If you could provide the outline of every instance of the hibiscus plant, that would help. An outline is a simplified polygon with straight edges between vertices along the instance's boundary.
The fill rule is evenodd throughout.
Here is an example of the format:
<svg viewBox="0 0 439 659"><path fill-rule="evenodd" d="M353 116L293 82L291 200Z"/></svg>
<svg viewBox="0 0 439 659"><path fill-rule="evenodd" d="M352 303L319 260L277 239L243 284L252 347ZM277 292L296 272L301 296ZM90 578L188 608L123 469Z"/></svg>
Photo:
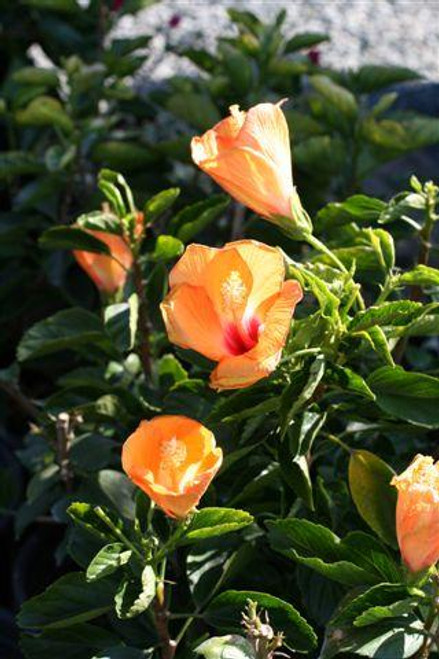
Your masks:
<svg viewBox="0 0 439 659"><path fill-rule="evenodd" d="M408 173L404 189L386 201L361 192L362 181L377 165L436 139L434 119L387 114L396 98L392 91L371 101L368 93L417 76L403 69L366 67L347 75L323 69L303 51L326 40L317 34L282 35L283 14L267 26L250 13L230 10L239 35L220 42L215 55L196 48L179 51L207 72L202 78L170 80L167 88L152 91L148 111L123 78L141 64L132 53L148 42L94 43L90 61L61 57L62 44L47 45L57 69L51 77L34 68L20 68L5 85L7 123L21 147L4 157L7 198L11 203L6 235L17 216L23 220L22 235L38 239L6 262L16 266L30 249L27 286L36 296L18 296L16 282L10 287L22 326L15 357L0 374L0 386L8 402L5 429L25 434L16 456L27 475L26 492L17 506L14 471L1 470L0 504L22 548L29 541L27 573L13 572L23 591L17 618L20 651L27 658L150 659L270 659L274 657L420 659L439 656L439 466L434 441L439 426L437 221L439 217L439 186ZM78 25L93 24L100 6L109 31L114 11L129 11L128 4L91 3L82 11L73 2L33 0L33 18L46 38L39 14L71 11ZM160 140L160 120L151 110L164 107L173 137ZM149 131L144 119L158 128L147 147L139 143ZM37 145L34 156L23 158L29 140ZM299 99L283 99L293 90Z"/></svg>

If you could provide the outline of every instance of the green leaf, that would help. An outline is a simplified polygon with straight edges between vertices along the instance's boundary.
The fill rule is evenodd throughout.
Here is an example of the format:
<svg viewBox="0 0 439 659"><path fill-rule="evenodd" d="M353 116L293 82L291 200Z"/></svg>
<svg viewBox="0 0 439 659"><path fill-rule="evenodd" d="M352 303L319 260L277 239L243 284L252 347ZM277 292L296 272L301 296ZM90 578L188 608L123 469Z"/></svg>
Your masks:
<svg viewBox="0 0 439 659"><path fill-rule="evenodd" d="M315 223L319 231L326 230L330 230L352 222L368 225L378 220L380 215L387 206L382 200L359 194L350 197L342 202L331 202L318 212Z"/></svg>
<svg viewBox="0 0 439 659"><path fill-rule="evenodd" d="M346 602L342 602L331 621L331 625L337 626L352 623L361 618L365 613L378 606L387 607L406 599L408 596L422 598L423 592L405 585L401 584L381 583L366 590L360 594L346 600Z"/></svg>
<svg viewBox="0 0 439 659"><path fill-rule="evenodd" d="M274 550L279 552L299 563L311 568L326 577L348 586L363 585L376 583L380 578L379 573L368 564L367 558L354 548L349 545L349 535L343 541L328 529L304 519L290 518L273 522L268 522L270 543Z"/></svg>
<svg viewBox="0 0 439 659"><path fill-rule="evenodd" d="M394 84L411 80L415 80L421 78L420 74L408 68L395 66L367 65L363 65L357 72L354 77L356 88L362 93L370 93L390 86Z"/></svg>
<svg viewBox="0 0 439 659"><path fill-rule="evenodd" d="M83 573L77 572L65 575L52 584L41 594L27 600L23 605L18 616L18 623L21 628L32 629L39 629L44 628L51 629L67 627L84 622L100 616L111 610L114 591L112 585L104 580L92 584L88 583Z"/></svg>
<svg viewBox="0 0 439 659"><path fill-rule="evenodd" d="M39 636L22 634L20 638L20 646L27 659L47 659L47 657L63 657L63 659L88 659L96 653L108 647L117 642L117 636L113 633L98 626L87 623L83 623L66 628L56 629L45 628Z"/></svg>
<svg viewBox="0 0 439 659"><path fill-rule="evenodd" d="M149 224L153 223L156 219L171 207L179 196L180 192L180 188L172 188L162 191L148 200L145 204L144 209L145 221Z"/></svg>
<svg viewBox="0 0 439 659"><path fill-rule="evenodd" d="M286 646L292 649L300 651L309 651L316 647L317 638L312 628L292 605L278 598L265 593L250 591L243 591L229 590L219 595L211 602L203 616L208 623L218 628L233 631L240 630L241 615L247 605L249 599L256 603L269 614L271 624L275 630L283 631L286 637L285 642Z"/></svg>
<svg viewBox="0 0 439 659"><path fill-rule="evenodd" d="M340 656L340 653L351 653L373 659L412 659L421 647L424 641L423 629L424 625L416 616L406 616L403 620L385 621L380 624L357 628L351 625L344 627L327 627L325 641L319 659L330 659Z"/></svg>
<svg viewBox="0 0 439 659"><path fill-rule="evenodd" d="M86 345L95 344L105 346L107 341L101 321L96 315L79 308L74 308L61 311L35 324L28 329L22 338L17 349L17 355L18 361L24 361L62 350L73 349Z"/></svg>
<svg viewBox="0 0 439 659"><path fill-rule="evenodd" d="M157 156L152 150L135 142L108 140L96 144L93 148L91 155L92 161L97 163L102 166L108 167L114 170L120 170L124 172L135 172L151 165L155 162Z"/></svg>
<svg viewBox="0 0 439 659"><path fill-rule="evenodd" d="M56 249L79 250L96 253L110 255L110 251L108 245L89 233L77 227L52 227L44 232L39 239L39 245L45 249Z"/></svg>
<svg viewBox="0 0 439 659"><path fill-rule="evenodd" d="M331 364L326 371L324 379L325 381L342 389L359 395L370 400L375 400L375 396L363 378L358 374L347 367L339 366L335 364Z"/></svg>
<svg viewBox="0 0 439 659"><path fill-rule="evenodd" d="M39 85L49 87L56 87L58 84L58 75L56 70L30 66L21 68L15 71L14 72L11 77L14 82L25 85Z"/></svg>
<svg viewBox="0 0 439 659"><path fill-rule="evenodd" d="M242 94L246 94L252 87L254 79L254 72L251 60L247 55L231 45L227 43L220 43L218 50L222 57L224 69L229 78L232 88Z"/></svg>
<svg viewBox="0 0 439 659"><path fill-rule="evenodd" d="M357 627L362 627L377 623L389 618L398 618L403 617L412 612L415 607L419 604L419 600L416 598L409 598L390 604L386 606L378 605L370 608L365 611L355 619L354 624Z"/></svg>
<svg viewBox="0 0 439 659"><path fill-rule="evenodd" d="M363 311L360 311L352 320L349 325L349 332L356 332L364 330L376 325L381 326L406 325L424 312L424 306L420 303L407 300L398 301L386 302L379 306L373 306Z"/></svg>
<svg viewBox="0 0 439 659"><path fill-rule="evenodd" d="M309 400L313 395L323 376L325 368L325 360L323 356L319 354L315 359L308 362L307 366L298 371L293 373L290 377L291 382L282 394L280 404L281 434L283 438L295 416Z"/></svg>
<svg viewBox="0 0 439 659"><path fill-rule="evenodd" d="M225 508L204 508L195 513L187 529L178 544L190 544L198 541L236 531L247 526L253 522L253 517L245 511Z"/></svg>
<svg viewBox="0 0 439 659"><path fill-rule="evenodd" d="M155 261L162 261L166 262L181 256L184 251L184 245L182 241L175 237L170 235L163 235L163 234L157 237L154 250L152 257Z"/></svg>
<svg viewBox="0 0 439 659"><path fill-rule="evenodd" d="M394 548L397 548L395 514L397 494L395 489L390 483L395 473L386 463L377 456L366 450L353 450L350 456L349 465L349 485L352 497L359 513L366 522L377 534L381 538Z"/></svg>
<svg viewBox="0 0 439 659"><path fill-rule="evenodd" d="M202 655L206 659L224 659L227 657L233 657L233 659L256 659L255 651L250 642L241 636L234 634L223 636L210 638L194 649L195 653Z"/></svg>
<svg viewBox="0 0 439 659"><path fill-rule="evenodd" d="M391 353L388 341L384 332L381 327L376 325L371 327L366 331L361 332L361 335L365 338L372 348L386 364L393 367L394 363Z"/></svg>
<svg viewBox="0 0 439 659"><path fill-rule="evenodd" d="M331 107L337 110L349 118L354 118L358 112L358 106L354 96L350 91L334 82L332 79L324 75L314 75L310 77L310 82L313 88L320 94L330 103Z"/></svg>
<svg viewBox="0 0 439 659"><path fill-rule="evenodd" d="M156 594L156 579L154 571L150 565L146 565L142 572L141 579L139 580L133 577L125 577L122 581L116 593L114 601L115 601L116 612L119 618L124 619L129 619L137 616L148 609Z"/></svg>
<svg viewBox="0 0 439 659"><path fill-rule="evenodd" d="M0 152L0 180L6 180L11 177L39 173L43 168L42 164L38 161L34 155L30 153L19 151Z"/></svg>
<svg viewBox="0 0 439 659"><path fill-rule="evenodd" d="M186 243L192 240L194 236L204 229L222 214L223 214L230 202L230 198L224 195L214 195L208 199L189 206L180 211L170 223L169 228L176 235L178 239Z"/></svg>
<svg viewBox="0 0 439 659"><path fill-rule="evenodd" d="M439 379L425 374L413 372L407 372L401 367L384 366L370 374L367 383L376 396L376 402L380 408L389 414L412 423L429 428L439 427L439 407L437 403L439 396Z"/></svg>
<svg viewBox="0 0 439 659"><path fill-rule="evenodd" d="M412 286L439 286L439 269L423 265L418 265L412 270L401 274L398 278L398 283Z"/></svg>
<svg viewBox="0 0 439 659"><path fill-rule="evenodd" d="M24 125L57 127L66 134L72 133L74 129L74 125L72 120L63 107L59 100L49 96L40 96L33 100L25 109L16 111L16 121L20 124Z"/></svg>
<svg viewBox="0 0 439 659"><path fill-rule="evenodd" d="M104 311L104 320L105 328L112 339L114 343L121 352L126 352L133 349L135 344L138 320L139 300L136 293L132 293L129 298L128 301L107 306Z"/></svg>
<svg viewBox="0 0 439 659"><path fill-rule="evenodd" d="M120 530L122 529L122 522L100 506L96 506L89 503L81 502L74 502L68 507L67 512L74 522L100 540L106 543L116 541L118 537L105 522L104 520L108 518L114 526Z"/></svg>
<svg viewBox="0 0 439 659"><path fill-rule="evenodd" d="M124 473L111 469L105 469L98 472L97 479L101 489L113 506L116 511L123 517L129 520L134 520L135 510L134 496L136 489L133 483Z"/></svg>
<svg viewBox="0 0 439 659"><path fill-rule="evenodd" d="M203 131L207 130L220 121L221 117L217 108L207 95L202 94L190 91L184 92L177 92L171 95L166 102L166 109L175 116L197 129Z"/></svg>
<svg viewBox="0 0 439 659"><path fill-rule="evenodd" d="M121 220L115 215L109 212L97 211L93 211L79 216L76 223L79 227L96 231L99 231L121 235L123 231Z"/></svg>
<svg viewBox="0 0 439 659"><path fill-rule="evenodd" d="M292 489L304 502L307 507L314 511L314 505L313 494L308 462L306 456L297 456L292 458L281 450L287 448L287 442L284 440L279 451L279 461L282 473L286 482Z"/></svg>
<svg viewBox="0 0 439 659"><path fill-rule="evenodd" d="M120 567L126 564L131 557L132 551L126 549L125 545L119 542L106 545L98 552L89 565L86 571L86 578L89 582L98 580L115 572Z"/></svg>
<svg viewBox="0 0 439 659"><path fill-rule="evenodd" d="M81 10L80 5L74 0L22 0L22 4L42 10L54 11L59 12L71 14L76 13Z"/></svg>
<svg viewBox="0 0 439 659"><path fill-rule="evenodd" d="M330 39L329 35L323 33L311 32L298 33L300 34L295 35L287 41L284 48L284 52L287 53L295 52L299 50L309 49L323 42L331 40Z"/></svg>

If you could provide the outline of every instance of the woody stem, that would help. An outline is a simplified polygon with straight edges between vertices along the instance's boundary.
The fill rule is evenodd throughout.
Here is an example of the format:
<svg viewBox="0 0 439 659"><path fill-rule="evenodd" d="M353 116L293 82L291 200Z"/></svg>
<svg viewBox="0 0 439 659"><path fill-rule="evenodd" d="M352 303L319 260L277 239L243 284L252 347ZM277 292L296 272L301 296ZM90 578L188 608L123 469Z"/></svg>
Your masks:
<svg viewBox="0 0 439 659"><path fill-rule="evenodd" d="M166 557L162 562L160 570L159 580L157 585L156 596L154 602L154 620L161 647L161 659L173 659L175 654L176 644L171 638L168 627L168 622L169 614L166 607L165 598L164 581L166 569Z"/></svg>
<svg viewBox="0 0 439 659"><path fill-rule="evenodd" d="M139 335L139 349L140 357L144 373L147 378L149 378L151 374L151 358L149 342L150 329L150 325L147 312L145 299L143 277L141 267L137 259L135 257L133 265L133 277L135 289L139 300L138 331Z"/></svg>

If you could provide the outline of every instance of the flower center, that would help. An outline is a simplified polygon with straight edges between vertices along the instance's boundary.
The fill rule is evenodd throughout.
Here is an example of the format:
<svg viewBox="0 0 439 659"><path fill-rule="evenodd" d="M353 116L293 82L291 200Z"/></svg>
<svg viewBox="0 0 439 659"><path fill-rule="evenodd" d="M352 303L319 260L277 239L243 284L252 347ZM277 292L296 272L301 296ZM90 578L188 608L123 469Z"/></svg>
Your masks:
<svg viewBox="0 0 439 659"><path fill-rule="evenodd" d="M174 435L174 437L162 441L160 445L160 455L162 459L161 464L161 469L174 468L178 468L185 462L187 455L187 449L185 443L177 439Z"/></svg>
<svg viewBox="0 0 439 659"><path fill-rule="evenodd" d="M221 288L221 293L223 301L223 308L225 311L236 306L240 305L245 301L247 293L247 288L240 274L237 270L232 270L227 277L222 283Z"/></svg>
<svg viewBox="0 0 439 659"><path fill-rule="evenodd" d="M245 353L252 349L257 344L262 324L259 319L255 317L251 317L249 320L242 323L233 322L228 324L225 331L225 339L227 348L232 355L240 355Z"/></svg>

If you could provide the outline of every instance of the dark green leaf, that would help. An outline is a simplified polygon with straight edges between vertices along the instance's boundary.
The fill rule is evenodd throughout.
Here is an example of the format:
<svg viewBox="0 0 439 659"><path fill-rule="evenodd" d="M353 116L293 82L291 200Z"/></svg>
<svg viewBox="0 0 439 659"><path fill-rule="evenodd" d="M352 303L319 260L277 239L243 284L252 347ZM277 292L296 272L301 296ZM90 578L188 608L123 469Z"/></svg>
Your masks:
<svg viewBox="0 0 439 659"><path fill-rule="evenodd" d="M139 580L133 577L124 577L115 596L115 602L116 612L119 618L124 619L129 619L135 617L148 609L156 594L156 580L154 570L150 565L146 565Z"/></svg>
<svg viewBox="0 0 439 659"><path fill-rule="evenodd" d="M324 75L319 75L310 76L310 83L315 90L325 98L331 106L343 114L350 118L354 118L358 111L358 106L353 94L345 88L336 83L330 78Z"/></svg>
<svg viewBox="0 0 439 659"><path fill-rule="evenodd" d="M361 553L350 547L346 540L341 540L327 528L304 519L291 519L268 522L270 543L275 550L294 560L315 570L324 576L348 586L371 584L375 583L379 580L379 576L373 568L369 570L367 563Z"/></svg>
<svg viewBox="0 0 439 659"><path fill-rule="evenodd" d="M78 250L109 255L110 251L108 245L89 233L77 227L52 227L44 232L39 239L39 245L45 249L57 249Z"/></svg>
<svg viewBox="0 0 439 659"><path fill-rule="evenodd" d="M233 659L256 659L255 651L250 642L241 636L234 634L224 636L211 638L195 648L195 653L202 655L206 659L224 659L225 656L233 657Z"/></svg>
<svg viewBox="0 0 439 659"><path fill-rule="evenodd" d="M253 517L245 511L225 508L205 508L196 512L187 529L181 539L179 544L188 544L241 529L253 522Z"/></svg>
<svg viewBox="0 0 439 659"><path fill-rule="evenodd" d="M304 32L296 35L289 39L285 45L284 52L289 53L304 49L308 49L330 39L329 36L323 33L311 32Z"/></svg>
<svg viewBox="0 0 439 659"><path fill-rule="evenodd" d="M400 300L402 301L386 302L379 306L374 306L370 307L364 311L360 311L350 323L349 328L350 332L356 332L367 329L375 325L382 326L397 325L406 325L424 312L424 306L420 303L415 302L408 300Z"/></svg>
<svg viewBox="0 0 439 659"><path fill-rule="evenodd" d="M104 334L104 329L100 320L97 316L80 308L64 310L33 325L23 336L18 346L17 357L20 362L62 350L71 349L92 344L105 344L107 340Z"/></svg>
<svg viewBox="0 0 439 659"><path fill-rule="evenodd" d="M74 128L73 122L63 107L59 100L49 96L42 96L35 98L25 109L16 111L16 119L19 124L37 126L47 126L56 127L65 133L69 134L73 132Z"/></svg>
<svg viewBox="0 0 439 659"><path fill-rule="evenodd" d="M439 396L439 379L422 373L406 372L402 367L395 367L385 366L375 371L369 376L367 383L376 396L376 402L386 413L418 425L432 428L439 427L439 407L437 403Z"/></svg>
<svg viewBox="0 0 439 659"><path fill-rule="evenodd" d="M71 627L58 629L45 628L39 636L22 634L20 640L20 646L27 659L47 659L47 657L63 657L63 659L89 659L94 653L104 649L117 642L117 636L113 633L98 626L87 623L82 623Z"/></svg>
<svg viewBox="0 0 439 659"><path fill-rule="evenodd" d="M43 593L27 600L23 605L18 616L18 623L21 628L34 629L46 628L51 629L67 627L88 621L101 615L111 610L114 591L112 585L105 581L89 584L82 572L75 572L63 576L46 589Z"/></svg>
<svg viewBox="0 0 439 659"><path fill-rule="evenodd" d="M121 352L126 352L132 349L135 344L137 330L139 301L136 293L132 293L127 302L118 303L106 307L104 311L104 318L105 328L113 340L114 343Z"/></svg>
<svg viewBox="0 0 439 659"><path fill-rule="evenodd" d="M396 489L390 483L395 473L383 460L369 451L360 449L352 451L349 462L349 484L352 497L360 514L367 523L382 539L393 547L397 549L395 513L397 496Z"/></svg>
<svg viewBox="0 0 439 659"><path fill-rule="evenodd" d="M170 188L162 191L148 200L145 204L144 209L145 221L149 224L153 223L158 217L171 207L180 194L180 188Z"/></svg>
<svg viewBox="0 0 439 659"><path fill-rule="evenodd" d="M241 615L249 600L256 602L260 607L268 612L272 626L275 630L284 631L286 638L286 646L292 649L300 651L308 651L314 649L317 643L317 638L312 628L293 606L276 597L263 593L248 591L241 591L231 590L223 593L213 600L205 613L204 617L208 623L220 629L235 631L241 629Z"/></svg>
<svg viewBox="0 0 439 659"><path fill-rule="evenodd" d="M131 550L127 550L125 546L119 542L106 545L98 552L89 565L86 571L86 578L89 582L97 580L109 575L116 571L120 567L126 564L130 558L132 553Z"/></svg>

